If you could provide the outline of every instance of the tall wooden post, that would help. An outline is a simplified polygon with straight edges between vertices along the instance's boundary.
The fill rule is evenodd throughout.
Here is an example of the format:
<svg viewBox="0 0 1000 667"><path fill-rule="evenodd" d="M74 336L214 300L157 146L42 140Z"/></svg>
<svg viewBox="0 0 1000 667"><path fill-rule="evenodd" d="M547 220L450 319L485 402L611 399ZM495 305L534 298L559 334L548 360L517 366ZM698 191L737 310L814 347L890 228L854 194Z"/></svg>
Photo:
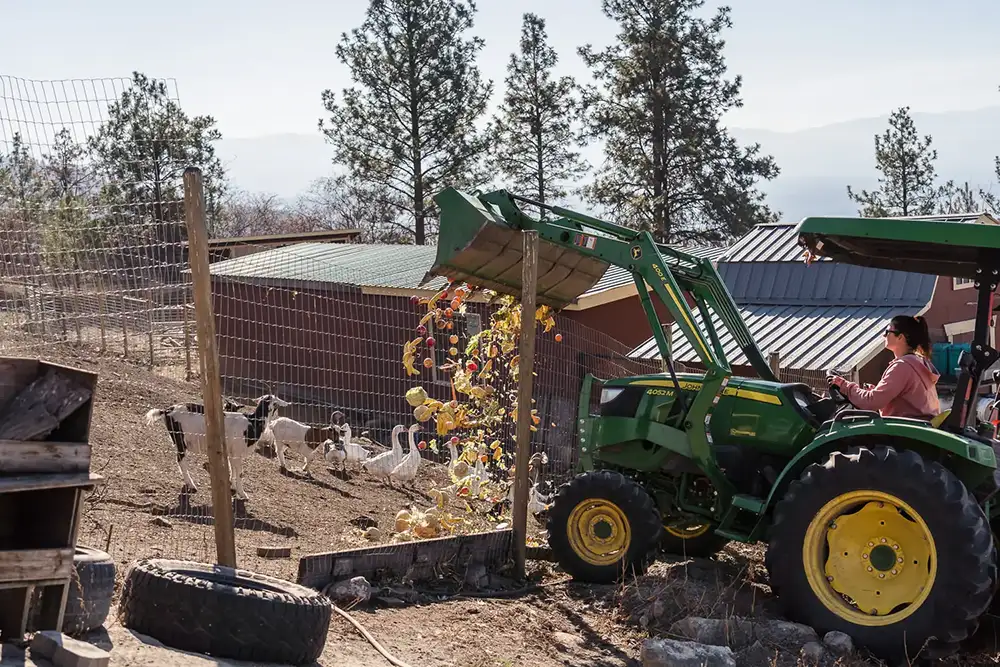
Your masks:
<svg viewBox="0 0 1000 667"><path fill-rule="evenodd" d="M211 478L212 500L218 564L236 568L234 524L227 456L224 438L224 420L221 385L212 300L202 173L199 169L189 167L183 174L186 222L189 242L189 260L192 273L196 325L205 415L209 470Z"/></svg>
<svg viewBox="0 0 1000 667"><path fill-rule="evenodd" d="M780 381L781 377L781 372L780 353L775 351L768 354L768 364L775 377Z"/></svg>
<svg viewBox="0 0 1000 667"><path fill-rule="evenodd" d="M515 566L515 577L525 579L527 524L527 509L529 490L528 462L531 455L531 421L535 335L535 323L538 249L539 243L537 230L522 231L522 283L521 306L521 332L519 342L519 382L518 386L514 496L512 507L512 532Z"/></svg>

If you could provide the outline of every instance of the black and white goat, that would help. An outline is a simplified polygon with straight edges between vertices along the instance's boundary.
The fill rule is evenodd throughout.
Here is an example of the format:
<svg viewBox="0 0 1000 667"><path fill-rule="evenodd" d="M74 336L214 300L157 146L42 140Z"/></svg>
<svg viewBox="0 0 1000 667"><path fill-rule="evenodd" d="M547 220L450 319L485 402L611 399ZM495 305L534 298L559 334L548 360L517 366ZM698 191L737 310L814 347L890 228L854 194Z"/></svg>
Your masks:
<svg viewBox="0 0 1000 667"><path fill-rule="evenodd" d="M238 404L227 400L224 409L224 437L229 461L230 481L236 491L236 498L247 499L242 483L243 459L260 438L275 408L288 406L287 402L269 394L258 399L254 413L248 414L228 410ZM201 403L174 404L166 409L151 409L145 416L146 423L151 426L161 418L176 448L178 464L186 489L196 493L197 487L188 468L187 453L206 454L206 434L205 409Z"/></svg>

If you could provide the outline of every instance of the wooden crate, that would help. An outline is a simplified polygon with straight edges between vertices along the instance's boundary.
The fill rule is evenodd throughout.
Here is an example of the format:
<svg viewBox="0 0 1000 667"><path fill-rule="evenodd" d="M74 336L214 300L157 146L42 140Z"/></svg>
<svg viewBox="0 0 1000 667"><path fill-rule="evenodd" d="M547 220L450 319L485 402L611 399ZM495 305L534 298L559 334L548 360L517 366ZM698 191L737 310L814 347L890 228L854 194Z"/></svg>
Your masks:
<svg viewBox="0 0 1000 667"><path fill-rule="evenodd" d="M20 358L0 358L0 475L43 473L88 473L90 466L90 452L89 437L97 375L88 371L34 359Z"/></svg>

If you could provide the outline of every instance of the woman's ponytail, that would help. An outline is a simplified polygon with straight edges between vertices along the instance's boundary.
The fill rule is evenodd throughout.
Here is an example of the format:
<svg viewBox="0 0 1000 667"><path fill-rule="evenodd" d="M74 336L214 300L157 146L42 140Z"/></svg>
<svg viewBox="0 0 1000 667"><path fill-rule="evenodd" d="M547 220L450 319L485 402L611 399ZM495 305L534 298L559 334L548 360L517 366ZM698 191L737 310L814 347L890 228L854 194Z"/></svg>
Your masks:
<svg viewBox="0 0 1000 667"><path fill-rule="evenodd" d="M904 337L909 347L922 356L930 358L932 345L929 334L929 328L925 318L921 316L896 316L891 321L892 327Z"/></svg>

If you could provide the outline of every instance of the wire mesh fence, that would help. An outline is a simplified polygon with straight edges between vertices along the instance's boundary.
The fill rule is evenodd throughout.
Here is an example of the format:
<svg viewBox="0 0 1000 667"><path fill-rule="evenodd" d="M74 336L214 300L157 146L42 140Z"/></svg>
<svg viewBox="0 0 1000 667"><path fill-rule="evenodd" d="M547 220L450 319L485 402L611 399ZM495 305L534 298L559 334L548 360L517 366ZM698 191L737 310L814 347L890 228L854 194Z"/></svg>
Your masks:
<svg viewBox="0 0 1000 667"><path fill-rule="evenodd" d="M799 383L807 385L816 393L820 395L825 395L829 388L829 384L823 371L808 370L804 369L781 368L779 374L779 378L782 382L789 383Z"/></svg>
<svg viewBox="0 0 1000 667"><path fill-rule="evenodd" d="M495 530L510 523L517 376L515 310L470 293L450 312L444 307L428 320L428 303L413 304L411 295L433 296L445 283L432 281L424 292L414 289L433 259L433 247L297 245L215 264L212 288L227 418L238 565L293 580L302 555L373 546L396 553L428 537L482 533L465 551L479 566L504 562L511 551L509 532ZM136 76L131 79L47 82L0 78L0 355L37 357L95 371L99 376L91 433L92 469L108 481L88 498L80 526L79 543L109 551L122 571L137 557L164 556L214 562L216 553L205 445L182 189L182 171L200 157L189 149L174 86ZM545 497L576 465L575 433L580 388L588 372L601 379L660 370L658 365L628 359L625 345L558 315L551 332L542 316L537 327L532 478L540 492L532 495L531 540L541 541ZM395 469L410 450L422 458L415 472ZM406 342L414 346L415 375L408 375L403 358ZM420 406L410 401L416 388L426 396ZM458 295L451 291L438 305L449 306Z"/></svg>
<svg viewBox="0 0 1000 667"><path fill-rule="evenodd" d="M148 407L198 399L196 387L184 381L191 375L193 326L179 175L191 156L180 149L185 140L177 113L175 87L169 82L152 82L143 78L58 81L33 81L0 75L0 356L36 357L98 372L99 378L91 429L92 469L109 481L88 497L80 526L79 543L108 550L118 562L120 573L132 558L159 555L211 559L214 553L210 508L181 502L165 474L176 465L176 454L159 433L151 434L141 422Z"/></svg>

